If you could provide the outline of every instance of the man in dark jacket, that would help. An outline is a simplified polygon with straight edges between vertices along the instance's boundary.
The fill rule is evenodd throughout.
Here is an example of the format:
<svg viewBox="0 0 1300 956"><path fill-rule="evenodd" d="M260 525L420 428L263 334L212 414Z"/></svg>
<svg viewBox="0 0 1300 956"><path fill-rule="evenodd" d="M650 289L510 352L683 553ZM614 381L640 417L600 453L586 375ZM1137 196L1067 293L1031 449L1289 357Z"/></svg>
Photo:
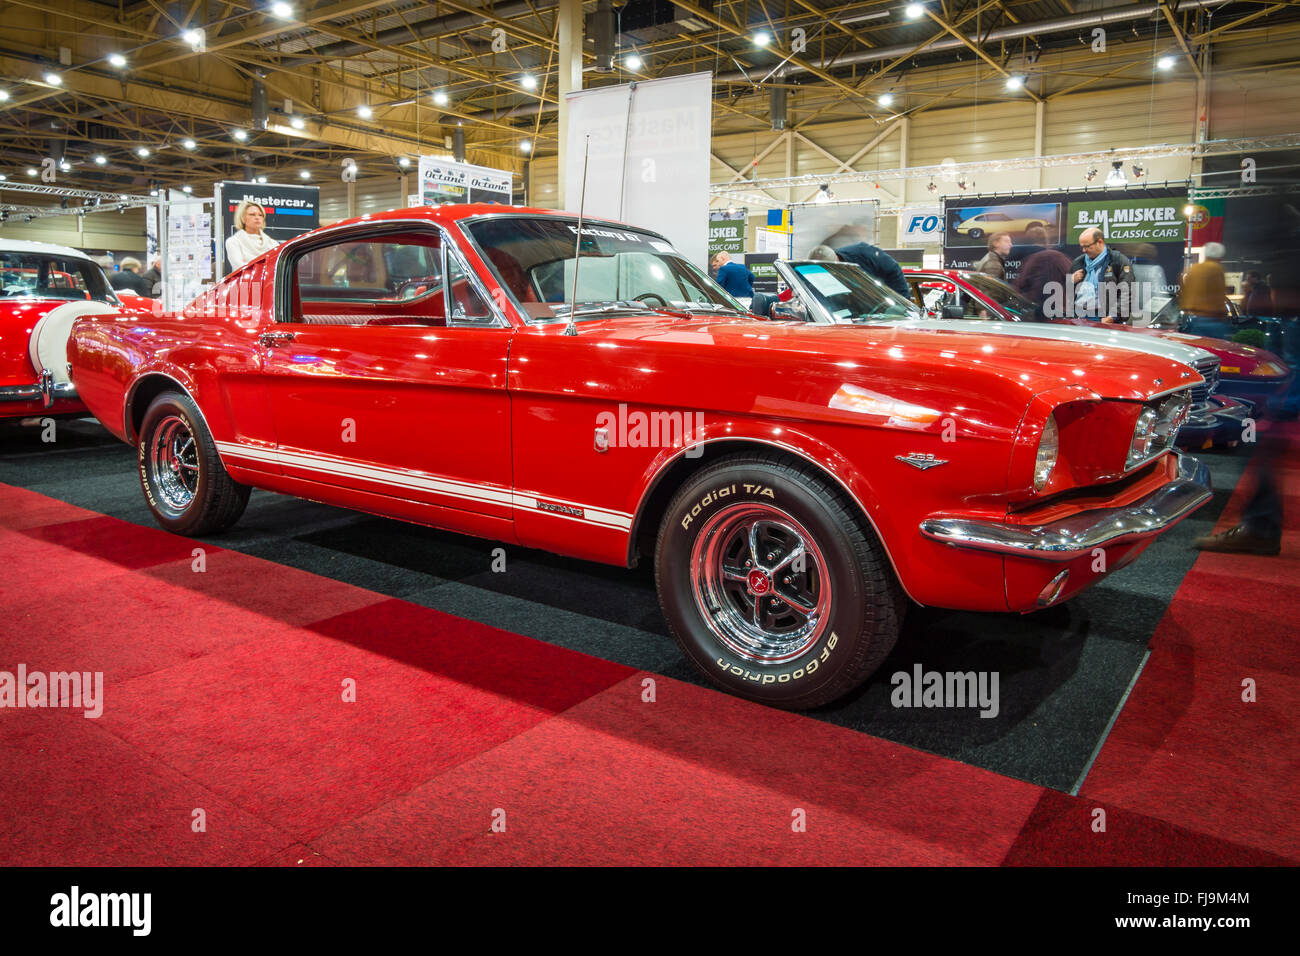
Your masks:
<svg viewBox="0 0 1300 956"><path fill-rule="evenodd" d="M150 268L142 274L146 282L148 282L151 290L149 294L153 297L158 297L160 293L161 273L161 259L155 258L151 264Z"/></svg>
<svg viewBox="0 0 1300 956"><path fill-rule="evenodd" d="M116 291L123 291L142 296L150 296L152 292L152 287L140 273L141 263L136 259L128 257L121 260L121 270L110 275L110 285Z"/></svg>
<svg viewBox="0 0 1300 956"><path fill-rule="evenodd" d="M1047 309L1046 302L1063 303L1062 295L1072 266L1069 257L1057 249L1047 247L1046 231L1039 227L1030 230L1027 236L1031 244L1024 251L1021 267L1013 285L1035 305L1035 321L1045 322L1064 317L1064 309Z"/></svg>
<svg viewBox="0 0 1300 956"><path fill-rule="evenodd" d="M1082 254L1071 263L1072 279L1075 286L1075 311L1081 317L1100 318L1103 323L1127 324L1136 294L1135 278L1131 261L1119 251L1109 249L1100 230L1092 226L1081 233L1079 243Z"/></svg>
<svg viewBox="0 0 1300 956"><path fill-rule="evenodd" d="M1006 261L1012 250L1012 242L1010 234L1005 232L1000 232L992 234L988 241L988 251L985 256L976 262L973 267L974 271L990 275L1003 280L1007 279L1006 270Z"/></svg>
<svg viewBox="0 0 1300 956"><path fill-rule="evenodd" d="M752 297L754 276L752 272L743 264L731 261L729 253L720 250L715 256L713 260L716 269L715 278L725 291L736 297Z"/></svg>
<svg viewBox="0 0 1300 956"><path fill-rule="evenodd" d="M835 250L839 260L855 264L907 299L911 300L911 289L898 262L882 250L866 242L858 242Z"/></svg>

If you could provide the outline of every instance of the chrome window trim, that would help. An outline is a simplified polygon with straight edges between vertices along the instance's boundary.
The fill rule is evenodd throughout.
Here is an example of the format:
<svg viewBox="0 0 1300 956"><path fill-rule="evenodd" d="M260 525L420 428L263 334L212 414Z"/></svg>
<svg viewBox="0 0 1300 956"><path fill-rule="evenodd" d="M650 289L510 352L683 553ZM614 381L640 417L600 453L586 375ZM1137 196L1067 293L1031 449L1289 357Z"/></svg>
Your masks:
<svg viewBox="0 0 1300 956"><path fill-rule="evenodd" d="M416 230L430 230L438 234L442 248L457 241L444 224L427 218L405 218L342 223L318 229L287 241L279 246L272 281L271 300L272 324L308 324L280 317L287 312L287 303L282 303L282 293L288 293L288 268L308 251L319 246L326 246L339 241L334 234L338 232L348 235L354 232L377 236L390 232L404 232ZM456 328L479 328L488 330L513 327L491 295L487 295L478 272L468 267L462 256L460 260L468 275L475 284L491 312L494 321L492 325L463 325Z"/></svg>

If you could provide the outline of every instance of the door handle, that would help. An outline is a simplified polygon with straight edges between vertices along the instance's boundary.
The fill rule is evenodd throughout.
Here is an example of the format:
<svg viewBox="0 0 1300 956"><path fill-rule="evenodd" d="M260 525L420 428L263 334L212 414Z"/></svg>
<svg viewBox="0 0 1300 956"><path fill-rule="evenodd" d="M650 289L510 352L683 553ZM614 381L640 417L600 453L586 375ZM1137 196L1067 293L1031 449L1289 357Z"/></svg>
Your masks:
<svg viewBox="0 0 1300 956"><path fill-rule="evenodd" d="M264 346L271 349L277 345L293 341L295 336L293 332L264 332L259 337L259 342Z"/></svg>

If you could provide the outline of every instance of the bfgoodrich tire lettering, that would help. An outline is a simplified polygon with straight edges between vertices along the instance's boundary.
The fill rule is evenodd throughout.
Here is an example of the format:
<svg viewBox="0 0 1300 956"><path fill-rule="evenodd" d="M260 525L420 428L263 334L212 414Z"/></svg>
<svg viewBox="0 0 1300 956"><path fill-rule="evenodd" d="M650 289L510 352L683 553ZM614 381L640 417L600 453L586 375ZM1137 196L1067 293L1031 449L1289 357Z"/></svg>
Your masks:
<svg viewBox="0 0 1300 956"><path fill-rule="evenodd" d="M897 640L904 604L899 585L872 530L861 523L845 494L810 466L793 462L778 453L744 453L719 460L689 479L668 505L656 545L656 578L661 604L674 636L688 658L713 682L743 697L789 709L805 709L828 703L856 688L879 667Z"/></svg>
<svg viewBox="0 0 1300 956"><path fill-rule="evenodd" d="M174 533L193 536L215 533L231 527L244 512L251 488L233 481L222 464L213 441L191 397L170 390L161 394L150 404L142 422L137 450L139 475L146 502L160 526Z"/></svg>

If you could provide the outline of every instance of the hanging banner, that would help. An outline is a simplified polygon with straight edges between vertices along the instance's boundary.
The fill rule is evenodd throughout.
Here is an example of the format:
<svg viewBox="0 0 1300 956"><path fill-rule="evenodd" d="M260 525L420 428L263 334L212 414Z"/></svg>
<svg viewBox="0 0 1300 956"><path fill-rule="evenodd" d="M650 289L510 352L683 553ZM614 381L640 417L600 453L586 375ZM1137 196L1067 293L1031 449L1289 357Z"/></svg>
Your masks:
<svg viewBox="0 0 1300 956"><path fill-rule="evenodd" d="M942 206L909 208L898 215L898 241L900 245L921 245L942 243L944 236L944 218Z"/></svg>
<svg viewBox="0 0 1300 956"><path fill-rule="evenodd" d="M584 188L584 154L586 158L585 214L650 229L664 235L682 255L704 269L708 260L708 227L701 211L708 208L709 195L712 82L709 72L598 88L566 94L569 127L564 170L565 209L577 214Z"/></svg>
<svg viewBox="0 0 1300 956"><path fill-rule="evenodd" d="M213 280L213 218L204 201L191 199L179 190L171 189L169 193L166 221L167 228L166 257L163 270L162 306L165 311L178 311L203 293Z"/></svg>
<svg viewBox="0 0 1300 956"><path fill-rule="evenodd" d="M789 207L792 234L791 255L793 259L806 258L813 249L820 245L827 245L834 249L860 242L875 243L878 204L876 200L796 204Z"/></svg>
<svg viewBox="0 0 1300 956"><path fill-rule="evenodd" d="M970 269L989 252L989 240L998 233L1008 233L1013 246L1005 259L1006 279L1013 282L1026 256L1045 247L1057 247L1073 261L1081 254L1078 238L1085 229L1100 228L1109 248L1125 255L1132 261L1141 296L1139 309L1152 297L1175 294L1183 268L1187 223L1187 188L1154 187L1117 190L1084 190L991 197L976 196L944 199L944 267L951 269Z"/></svg>
<svg viewBox="0 0 1300 956"><path fill-rule="evenodd" d="M239 229L234 216L240 203L246 201L257 202L266 212L264 232L278 243L318 228L320 206L319 187L266 184L238 181L216 183L214 190L214 231L217 268L222 276L230 271L225 254L225 240Z"/></svg>
<svg viewBox="0 0 1300 956"><path fill-rule="evenodd" d="M710 260L718 252L725 251L733 255L743 254L745 245L746 210L738 210L731 212L724 210L711 210L709 221L709 240L708 253Z"/></svg>
<svg viewBox="0 0 1300 956"><path fill-rule="evenodd" d="M474 203L511 204L513 194L513 173L506 171L422 155L418 162L419 199L417 205L436 205L446 203Z"/></svg>

